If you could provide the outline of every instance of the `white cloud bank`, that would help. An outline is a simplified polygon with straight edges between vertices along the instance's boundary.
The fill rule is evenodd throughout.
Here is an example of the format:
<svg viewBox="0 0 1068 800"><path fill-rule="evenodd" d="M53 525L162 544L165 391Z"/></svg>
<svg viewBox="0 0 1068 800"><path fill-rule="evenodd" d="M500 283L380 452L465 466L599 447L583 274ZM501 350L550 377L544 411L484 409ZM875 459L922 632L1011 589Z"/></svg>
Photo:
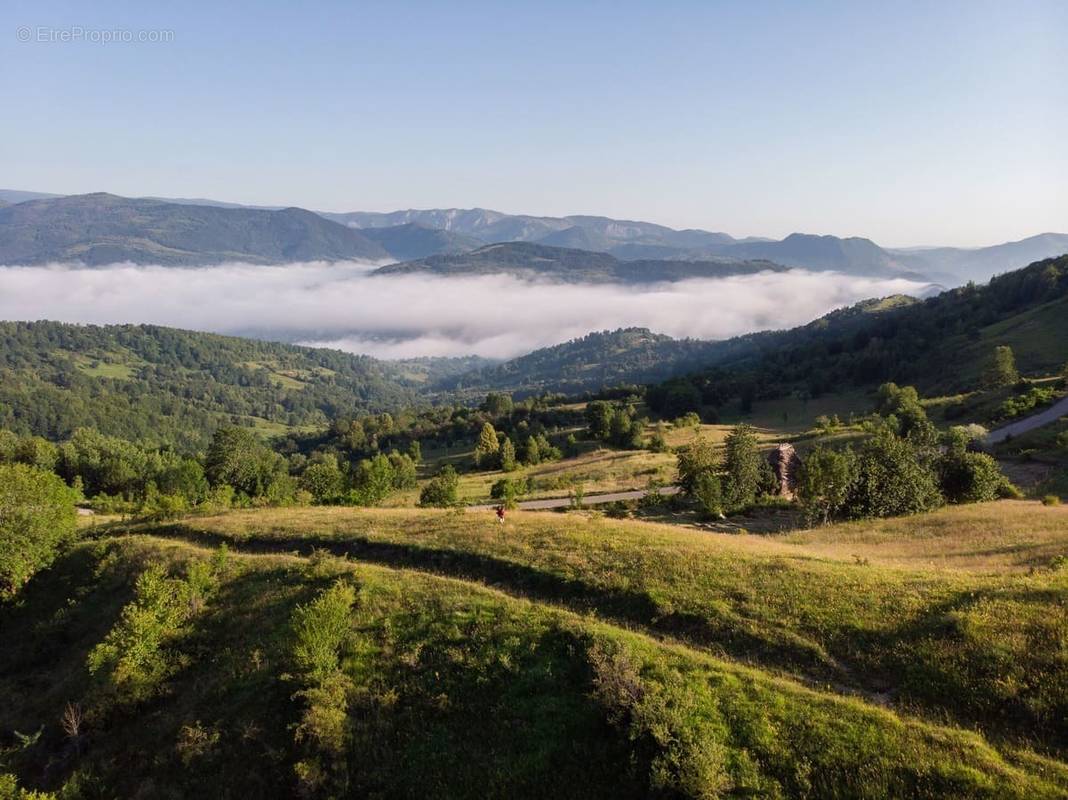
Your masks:
<svg viewBox="0 0 1068 800"><path fill-rule="evenodd" d="M0 267L0 320L50 320L85 323L147 323L316 344L387 358L475 354L505 359L598 330L640 325L675 337L722 338L758 330L801 325L835 308L867 298L899 293L920 294L925 285L905 280L882 280L800 270L639 286L533 283L504 275L441 278L424 274L370 278L366 267L316 262L273 267L237 264L192 269L126 265L92 269L60 265L41 267Z"/></svg>

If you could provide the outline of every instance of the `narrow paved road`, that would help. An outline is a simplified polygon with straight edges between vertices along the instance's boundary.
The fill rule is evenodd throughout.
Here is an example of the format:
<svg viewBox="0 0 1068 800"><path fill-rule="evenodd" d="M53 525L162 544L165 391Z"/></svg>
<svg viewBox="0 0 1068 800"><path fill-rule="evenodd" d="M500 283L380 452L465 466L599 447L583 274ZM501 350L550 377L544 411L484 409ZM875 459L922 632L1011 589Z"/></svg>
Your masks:
<svg viewBox="0 0 1068 800"><path fill-rule="evenodd" d="M635 490L587 496L583 497L582 503L583 507L622 501L639 499L653 490ZM519 510L543 510L570 507L572 498L556 498L552 499L523 501L516 504ZM654 490L661 495L668 496L677 494L680 490L678 486L670 486ZM487 504L481 505L468 506L467 511L488 511L496 508L498 504Z"/></svg>
<svg viewBox="0 0 1068 800"><path fill-rule="evenodd" d="M1055 422L1062 416L1068 415L1068 398L1067 396L1045 410L992 431L983 440L985 444L997 444L1008 438L1017 436L1039 427Z"/></svg>

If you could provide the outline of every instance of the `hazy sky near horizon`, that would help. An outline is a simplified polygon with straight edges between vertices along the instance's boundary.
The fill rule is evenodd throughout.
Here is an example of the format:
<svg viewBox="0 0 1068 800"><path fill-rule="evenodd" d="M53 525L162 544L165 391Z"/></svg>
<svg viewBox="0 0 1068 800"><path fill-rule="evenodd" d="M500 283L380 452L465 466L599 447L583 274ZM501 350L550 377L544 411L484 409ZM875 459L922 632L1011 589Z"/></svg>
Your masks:
<svg viewBox="0 0 1068 800"><path fill-rule="evenodd" d="M783 236L793 231L867 236L884 245L985 245L1047 231L1068 232L1068 2L662 2L340 2L170 3L7 0L0 9L0 95L5 123L0 129L0 188L192 197L338 211L480 206L513 213L589 213L746 235ZM165 42L61 41L80 27L86 40L110 32L172 31Z"/></svg>

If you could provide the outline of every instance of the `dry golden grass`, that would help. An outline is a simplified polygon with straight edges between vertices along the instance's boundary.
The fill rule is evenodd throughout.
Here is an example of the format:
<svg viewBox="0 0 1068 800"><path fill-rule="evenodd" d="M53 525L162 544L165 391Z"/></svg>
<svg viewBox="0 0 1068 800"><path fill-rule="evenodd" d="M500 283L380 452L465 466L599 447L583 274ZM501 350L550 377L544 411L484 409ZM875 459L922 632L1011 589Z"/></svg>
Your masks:
<svg viewBox="0 0 1068 800"><path fill-rule="evenodd" d="M1054 558L1068 556L1068 506L1047 507L1036 501L1000 501L990 503L947 507L923 516L852 522L788 534L778 539L810 553L839 560L851 560L857 557L887 565L987 572L1021 571L1047 566Z"/></svg>

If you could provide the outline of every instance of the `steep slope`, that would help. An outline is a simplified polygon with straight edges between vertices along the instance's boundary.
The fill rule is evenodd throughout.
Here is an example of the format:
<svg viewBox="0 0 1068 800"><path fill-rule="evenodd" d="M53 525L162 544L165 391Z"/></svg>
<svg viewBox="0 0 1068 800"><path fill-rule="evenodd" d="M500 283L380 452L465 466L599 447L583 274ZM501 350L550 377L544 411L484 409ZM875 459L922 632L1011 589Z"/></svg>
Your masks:
<svg viewBox="0 0 1068 800"><path fill-rule="evenodd" d="M995 275L1014 269L1019 265L1057 256L1068 253L1068 234L1044 233L1021 240L982 248L967 249L957 248L937 248L889 251L904 262L912 265L915 269L929 273L939 272L953 274L959 282L972 281L985 282Z"/></svg>
<svg viewBox="0 0 1068 800"><path fill-rule="evenodd" d="M202 265L233 261L267 264L314 260L382 260L389 257L385 249L362 234L302 209L291 208L276 211L181 204L142 199L130 199L102 193L22 202L0 210L0 264L38 264L56 261L81 262L91 266L127 261L141 264Z"/></svg>
<svg viewBox="0 0 1068 800"><path fill-rule="evenodd" d="M822 236L794 233L780 241L739 243L720 248L721 252L738 257L763 258L787 265L822 271L837 271L849 274L882 277L906 277L923 280L924 276L912 269L868 239L854 237L844 239L832 236Z"/></svg>
<svg viewBox="0 0 1068 800"><path fill-rule="evenodd" d="M652 260L622 261L606 253L579 249L555 247L526 242L510 242L491 245L463 254L434 256L419 260L379 268L374 274L391 275L426 272L449 276L462 275L479 275L505 273L529 278L540 277L566 282L602 283L607 282L640 283L682 280L692 278L713 278L785 269L768 261L724 259L708 261Z"/></svg>
<svg viewBox="0 0 1068 800"><path fill-rule="evenodd" d="M472 237L449 231L427 227L417 223L406 223L401 225L381 228L370 228L361 230L361 234L380 245L397 261L407 261L425 258L432 255L466 253L482 246L482 242Z"/></svg>
<svg viewBox="0 0 1068 800"><path fill-rule="evenodd" d="M1068 256L1062 256L994 277L987 286L964 286L918 302L910 298L888 298L838 310L805 326L787 331L759 333L724 341L709 348L708 370L692 377L691 381L710 402L719 403L736 396L775 397L797 391L817 395L885 382L914 383L928 394L955 394L976 389L997 345L1013 346L1021 373L1047 375L1068 361L1066 330L1068 302Z"/></svg>
<svg viewBox="0 0 1068 800"><path fill-rule="evenodd" d="M252 425L268 433L281 433L293 426L322 425L339 414L353 414L361 410L393 408L414 402L416 381L404 377L398 368L367 357L338 352L145 325L81 326L47 322L0 322L0 427L60 440L82 425L96 427L102 432L148 443L171 444L189 452L204 448L218 424L230 422Z"/></svg>

